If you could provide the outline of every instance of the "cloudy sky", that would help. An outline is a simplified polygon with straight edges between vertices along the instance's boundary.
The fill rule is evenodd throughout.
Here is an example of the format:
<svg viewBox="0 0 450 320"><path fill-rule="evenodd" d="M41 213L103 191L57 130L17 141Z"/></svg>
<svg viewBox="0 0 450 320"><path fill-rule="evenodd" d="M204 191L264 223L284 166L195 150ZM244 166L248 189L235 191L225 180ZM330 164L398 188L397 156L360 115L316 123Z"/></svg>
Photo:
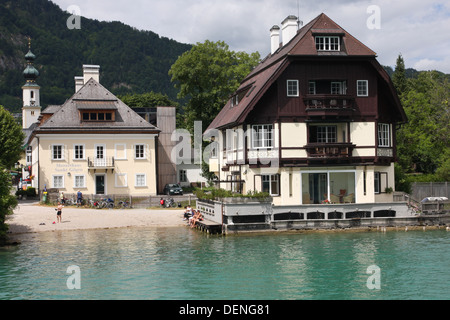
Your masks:
<svg viewBox="0 0 450 320"><path fill-rule="evenodd" d="M74 5L78 7L82 16L103 21L119 21L139 29L152 31L160 35L184 43L194 44L198 42L223 40L229 45L231 50L251 52L259 51L263 58L270 52L270 28L274 25L279 25L289 15L297 15L305 24L323 12L343 28L377 53L380 64L394 66L397 57L401 53L405 60L406 66L421 70L436 69L450 74L450 1L444 0L290 0L112 0L51 0L65 10Z"/></svg>

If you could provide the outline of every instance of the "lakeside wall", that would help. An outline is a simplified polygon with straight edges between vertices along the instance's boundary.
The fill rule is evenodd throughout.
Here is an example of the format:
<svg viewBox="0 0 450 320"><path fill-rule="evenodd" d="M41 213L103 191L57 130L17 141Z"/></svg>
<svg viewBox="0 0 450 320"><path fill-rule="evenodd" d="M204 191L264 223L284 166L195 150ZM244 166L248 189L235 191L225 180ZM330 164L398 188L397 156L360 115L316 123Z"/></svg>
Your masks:
<svg viewBox="0 0 450 320"><path fill-rule="evenodd" d="M274 206L269 199L258 201L254 199L227 198L222 201L209 201L199 200L196 205L206 220L222 226L222 233L258 231L283 230L343 229L350 228L395 227L430 225L450 225L450 215L444 214L426 216L417 214L409 208L406 202L363 204L329 204L286 206Z"/></svg>

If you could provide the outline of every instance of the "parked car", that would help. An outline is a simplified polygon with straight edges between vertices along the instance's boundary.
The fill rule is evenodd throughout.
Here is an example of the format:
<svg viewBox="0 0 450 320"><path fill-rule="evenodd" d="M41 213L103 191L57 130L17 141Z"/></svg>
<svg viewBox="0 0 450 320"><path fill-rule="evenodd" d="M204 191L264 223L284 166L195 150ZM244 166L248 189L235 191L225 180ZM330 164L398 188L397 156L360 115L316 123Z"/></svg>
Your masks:
<svg viewBox="0 0 450 320"><path fill-rule="evenodd" d="M163 193L167 195L183 195L183 191L181 187L177 184L166 184L164 188L164 189Z"/></svg>

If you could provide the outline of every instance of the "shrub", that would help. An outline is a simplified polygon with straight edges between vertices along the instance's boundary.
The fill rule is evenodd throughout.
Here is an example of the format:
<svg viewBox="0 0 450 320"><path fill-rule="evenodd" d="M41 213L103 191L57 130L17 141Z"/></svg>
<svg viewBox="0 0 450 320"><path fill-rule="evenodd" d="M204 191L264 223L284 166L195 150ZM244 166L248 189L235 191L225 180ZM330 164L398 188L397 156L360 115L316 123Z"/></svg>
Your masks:
<svg viewBox="0 0 450 320"><path fill-rule="evenodd" d="M238 193L233 193L232 191L223 189L212 189L211 191L207 191L200 189L194 190L194 193L198 199L209 200L219 200L225 198L245 198L256 199L260 200L270 198L270 194L264 192L250 191L245 195Z"/></svg>
<svg viewBox="0 0 450 320"><path fill-rule="evenodd" d="M26 191L27 198L28 197L35 197L37 196L36 189L32 187L28 187Z"/></svg>

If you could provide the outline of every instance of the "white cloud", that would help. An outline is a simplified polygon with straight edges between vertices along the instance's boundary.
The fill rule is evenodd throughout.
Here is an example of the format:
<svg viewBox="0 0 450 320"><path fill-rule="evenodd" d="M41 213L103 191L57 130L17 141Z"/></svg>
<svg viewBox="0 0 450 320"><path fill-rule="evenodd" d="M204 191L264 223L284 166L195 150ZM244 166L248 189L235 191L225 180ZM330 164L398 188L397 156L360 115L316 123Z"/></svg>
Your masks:
<svg viewBox="0 0 450 320"><path fill-rule="evenodd" d="M450 62L450 57L440 60L434 60L425 58L418 61L414 64L413 68L417 70L422 71L436 70L450 74L450 68L449 70Z"/></svg>
<svg viewBox="0 0 450 320"><path fill-rule="evenodd" d="M51 0L65 9L71 5L79 5L82 16L108 21L118 20L142 30L150 30L162 36L174 39L180 42L193 44L207 39L213 41L224 40L233 50L250 52L259 51L263 57L270 51L269 29L275 24L279 25L286 16L298 13L297 1L261 0L128 0ZM403 55L407 67L431 65L439 66L441 71L450 73L450 37L448 31L450 27L450 2L442 0L415 0L403 1L381 0L318 0L309 2L300 1L300 17L305 24L323 12L351 34L377 53L380 63L393 66L399 54ZM371 5L378 5L381 11L381 29L370 30L367 26L368 13L367 8Z"/></svg>

